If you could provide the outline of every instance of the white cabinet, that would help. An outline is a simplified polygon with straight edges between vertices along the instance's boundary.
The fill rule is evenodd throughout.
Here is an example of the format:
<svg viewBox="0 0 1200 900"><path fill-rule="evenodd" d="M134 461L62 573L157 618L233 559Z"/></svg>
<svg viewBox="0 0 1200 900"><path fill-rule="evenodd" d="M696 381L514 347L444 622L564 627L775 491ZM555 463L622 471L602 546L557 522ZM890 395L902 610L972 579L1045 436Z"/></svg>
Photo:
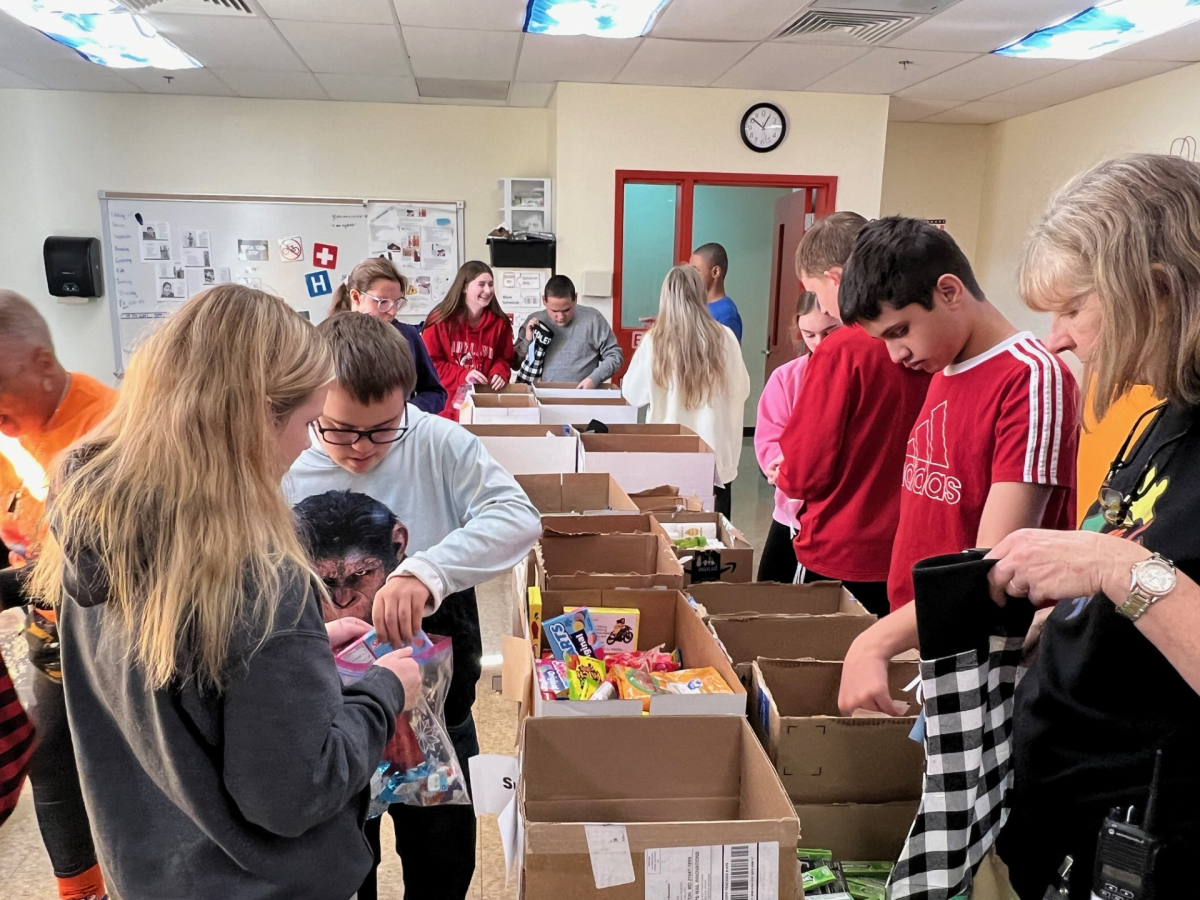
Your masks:
<svg viewBox="0 0 1200 900"><path fill-rule="evenodd" d="M500 209L504 226L512 233L530 232L553 233L552 179L536 178L506 178L500 180L504 206Z"/></svg>

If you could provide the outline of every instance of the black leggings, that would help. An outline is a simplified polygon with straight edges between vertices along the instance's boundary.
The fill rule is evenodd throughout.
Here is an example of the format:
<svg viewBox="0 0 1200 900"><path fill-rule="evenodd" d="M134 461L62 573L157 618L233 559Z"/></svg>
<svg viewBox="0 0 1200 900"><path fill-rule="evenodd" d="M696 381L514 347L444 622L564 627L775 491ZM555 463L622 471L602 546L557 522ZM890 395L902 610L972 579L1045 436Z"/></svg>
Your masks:
<svg viewBox="0 0 1200 900"><path fill-rule="evenodd" d="M728 519L732 519L731 508L731 491L732 481L728 484L714 487L714 510L723 515Z"/></svg>
<svg viewBox="0 0 1200 900"><path fill-rule="evenodd" d="M756 580L763 582L776 582L789 584L794 582L798 566L792 535L792 531L790 527L772 519L769 531L760 556L760 563Z"/></svg>
<svg viewBox="0 0 1200 900"><path fill-rule="evenodd" d="M889 614L890 608L886 581L880 582L854 582L842 580L844 586L869 612L881 618ZM805 568L802 583L806 584L815 582L840 580L818 574Z"/></svg>

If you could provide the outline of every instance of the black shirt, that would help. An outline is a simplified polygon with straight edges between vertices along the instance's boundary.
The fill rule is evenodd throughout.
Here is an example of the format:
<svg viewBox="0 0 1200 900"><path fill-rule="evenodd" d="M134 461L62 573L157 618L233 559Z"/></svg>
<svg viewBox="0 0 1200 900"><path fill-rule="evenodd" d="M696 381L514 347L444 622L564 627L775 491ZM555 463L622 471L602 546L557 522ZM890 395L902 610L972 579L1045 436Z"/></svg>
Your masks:
<svg viewBox="0 0 1200 900"><path fill-rule="evenodd" d="M1055 845L1045 851L1059 860L1068 852L1075 856L1077 870L1090 877L1096 841L1103 818L1112 807L1135 805L1143 812L1157 747L1165 750L1157 834L1170 844L1163 856L1163 874L1178 870L1170 862L1200 848L1200 697L1155 646L1102 595L1059 603L1046 622L1039 656L1016 689L1014 739L1016 782L1014 817L1024 822L1046 822L1041 839ZM1114 475L1112 486L1126 495L1140 482L1128 519L1122 526L1108 525L1098 502L1091 510L1082 528L1122 536L1166 557L1193 580L1200 579L1200 419L1191 408L1169 408L1158 414L1131 454L1130 463Z"/></svg>

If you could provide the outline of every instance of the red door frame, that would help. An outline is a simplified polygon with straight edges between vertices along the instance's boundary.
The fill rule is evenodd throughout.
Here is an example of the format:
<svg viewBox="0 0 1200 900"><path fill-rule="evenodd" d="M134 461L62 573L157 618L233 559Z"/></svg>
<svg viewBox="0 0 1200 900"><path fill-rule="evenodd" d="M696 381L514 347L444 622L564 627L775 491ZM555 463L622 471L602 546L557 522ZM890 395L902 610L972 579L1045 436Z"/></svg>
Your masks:
<svg viewBox="0 0 1200 900"><path fill-rule="evenodd" d="M678 187L676 226L676 262L684 265L691 257L694 190L696 185L817 188L815 216L820 219L836 209L837 176L822 176L696 172L649 170L617 170L615 174L615 228L613 278L613 329L624 354L623 372L632 356L634 337L645 330L623 328L621 301L623 285L623 234L624 188L627 183L674 184Z"/></svg>

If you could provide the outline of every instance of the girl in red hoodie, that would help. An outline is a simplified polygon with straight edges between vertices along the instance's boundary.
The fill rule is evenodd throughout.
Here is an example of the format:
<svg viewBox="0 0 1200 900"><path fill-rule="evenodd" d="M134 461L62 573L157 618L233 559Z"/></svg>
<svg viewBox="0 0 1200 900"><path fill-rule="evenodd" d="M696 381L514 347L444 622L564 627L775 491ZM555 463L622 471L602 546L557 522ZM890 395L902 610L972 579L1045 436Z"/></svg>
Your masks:
<svg viewBox="0 0 1200 900"><path fill-rule="evenodd" d="M515 357L512 324L496 300L492 269L482 261L469 261L462 266L446 297L429 316L422 336L449 400L441 415L457 422L464 394L470 384L488 384L498 390L509 382Z"/></svg>

